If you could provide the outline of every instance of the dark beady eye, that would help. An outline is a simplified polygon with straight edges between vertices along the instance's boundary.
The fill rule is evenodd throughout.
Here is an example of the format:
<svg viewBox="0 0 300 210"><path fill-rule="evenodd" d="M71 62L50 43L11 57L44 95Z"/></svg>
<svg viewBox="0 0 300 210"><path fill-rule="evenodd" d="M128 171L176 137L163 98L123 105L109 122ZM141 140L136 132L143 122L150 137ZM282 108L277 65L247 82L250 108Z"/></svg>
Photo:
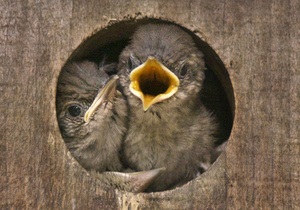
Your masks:
<svg viewBox="0 0 300 210"><path fill-rule="evenodd" d="M131 70L133 69L133 65L132 60L131 58L128 58L128 69Z"/></svg>
<svg viewBox="0 0 300 210"><path fill-rule="evenodd" d="M69 114L73 117L76 117L81 115L82 113L82 107L78 105L70 105L67 110Z"/></svg>
<svg viewBox="0 0 300 210"><path fill-rule="evenodd" d="M129 57L127 62L128 66L128 68L130 71L137 67L138 66L139 66L140 61L138 60L140 59L138 59L132 55L129 56L131 57Z"/></svg>
<svg viewBox="0 0 300 210"><path fill-rule="evenodd" d="M179 73L181 76L185 76L187 72L188 68L188 67L185 63L181 68L179 72Z"/></svg>

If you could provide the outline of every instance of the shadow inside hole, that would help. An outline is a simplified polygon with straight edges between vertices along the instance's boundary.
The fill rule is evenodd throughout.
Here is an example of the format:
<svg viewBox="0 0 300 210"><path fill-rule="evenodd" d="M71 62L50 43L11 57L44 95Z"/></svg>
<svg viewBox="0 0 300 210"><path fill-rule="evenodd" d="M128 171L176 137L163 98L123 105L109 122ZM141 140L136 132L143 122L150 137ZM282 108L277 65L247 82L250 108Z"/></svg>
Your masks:
<svg viewBox="0 0 300 210"><path fill-rule="evenodd" d="M192 36L198 48L204 54L204 58L207 70L205 72L205 79L200 96L205 106L213 113L214 113L218 121L219 127L218 133L216 135L217 140L216 142L216 146L222 145L222 144L227 142L232 128L234 115L234 99L233 90L228 73L219 57L211 47L192 32L178 25L171 22L157 19L146 18L140 20L120 21L101 30L84 41L70 57L68 61L89 60L99 64L104 58L107 63L113 62L117 63L119 59L119 56L124 48L129 44L131 35L132 35L138 26L150 23L167 23L177 25ZM118 73L114 71L106 72L111 75ZM216 160L221 152L214 158Z"/></svg>

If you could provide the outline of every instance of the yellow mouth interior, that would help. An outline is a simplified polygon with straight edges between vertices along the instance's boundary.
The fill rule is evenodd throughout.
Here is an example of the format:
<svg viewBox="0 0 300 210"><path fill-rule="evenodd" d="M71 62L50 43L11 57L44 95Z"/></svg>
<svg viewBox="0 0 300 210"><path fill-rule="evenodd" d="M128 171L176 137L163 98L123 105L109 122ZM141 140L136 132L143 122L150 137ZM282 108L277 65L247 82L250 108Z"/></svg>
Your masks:
<svg viewBox="0 0 300 210"><path fill-rule="evenodd" d="M130 90L134 95L138 97L142 100L143 106L145 112L150 106L154 104L162 101L170 97L175 94L178 89L179 84L179 80L175 74L153 57L149 57L146 62L142 64L133 70L130 75L131 84L130 85Z"/></svg>

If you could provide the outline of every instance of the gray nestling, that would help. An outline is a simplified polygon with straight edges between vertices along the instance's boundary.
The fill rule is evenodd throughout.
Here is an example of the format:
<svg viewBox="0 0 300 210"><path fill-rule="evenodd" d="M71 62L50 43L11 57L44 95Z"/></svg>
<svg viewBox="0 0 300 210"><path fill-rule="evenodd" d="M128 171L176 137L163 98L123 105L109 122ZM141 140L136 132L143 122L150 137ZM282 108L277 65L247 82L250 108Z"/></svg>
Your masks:
<svg viewBox="0 0 300 210"><path fill-rule="evenodd" d="M123 168L119 157L119 153L121 146L123 137L126 131L127 111L127 107L126 102L120 93L116 90L118 76L109 77L105 72L108 68L115 68L115 64L107 64L101 63L100 67L95 63L87 61L81 62L73 62L66 65L63 69L59 78L57 94L57 104L58 120L60 129L67 146L71 153L75 158L85 169L89 170L93 169L99 172L108 171L121 171Z"/></svg>
<svg viewBox="0 0 300 210"><path fill-rule="evenodd" d="M90 170L92 175L100 180L104 183L122 190L134 192L141 192L148 187L148 186L165 168L161 168L138 172L134 172L130 169L124 169L119 157L123 137L126 131L127 115L127 104L123 97L117 89L117 84L118 76L116 75L110 77L105 73L116 67L115 64L107 64L101 63L100 67L95 63L86 61L80 62L71 62L64 67L59 78L57 94L57 109L59 126L63 137L69 150L75 158L85 169ZM120 171L131 171L132 173L126 173Z"/></svg>
<svg viewBox="0 0 300 210"><path fill-rule="evenodd" d="M149 187L148 191L160 191L179 186L194 178L210 166L211 162L215 138L214 134L217 128L214 116L207 110L201 101L199 96L204 78L205 66L202 53L197 49L191 36L180 28L174 25L162 24L148 24L138 28L131 38L131 42L121 53L118 67L121 85L129 106L129 125L123 148L123 159L130 168L138 171L166 167L165 172L156 179Z"/></svg>

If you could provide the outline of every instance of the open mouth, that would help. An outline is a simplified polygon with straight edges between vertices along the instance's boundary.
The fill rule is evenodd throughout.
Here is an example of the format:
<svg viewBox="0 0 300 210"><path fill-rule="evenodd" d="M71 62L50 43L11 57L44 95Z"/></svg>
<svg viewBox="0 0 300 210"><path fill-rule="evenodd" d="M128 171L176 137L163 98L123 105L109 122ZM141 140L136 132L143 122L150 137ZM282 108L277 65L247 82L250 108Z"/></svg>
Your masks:
<svg viewBox="0 0 300 210"><path fill-rule="evenodd" d="M142 100L143 106L145 112L150 106L154 104L162 101L169 98L177 92L179 84L179 80L177 76L171 71L156 59L152 57L148 57L148 59L142 64L133 70L130 75L131 84L130 85L130 91L136 96Z"/></svg>

